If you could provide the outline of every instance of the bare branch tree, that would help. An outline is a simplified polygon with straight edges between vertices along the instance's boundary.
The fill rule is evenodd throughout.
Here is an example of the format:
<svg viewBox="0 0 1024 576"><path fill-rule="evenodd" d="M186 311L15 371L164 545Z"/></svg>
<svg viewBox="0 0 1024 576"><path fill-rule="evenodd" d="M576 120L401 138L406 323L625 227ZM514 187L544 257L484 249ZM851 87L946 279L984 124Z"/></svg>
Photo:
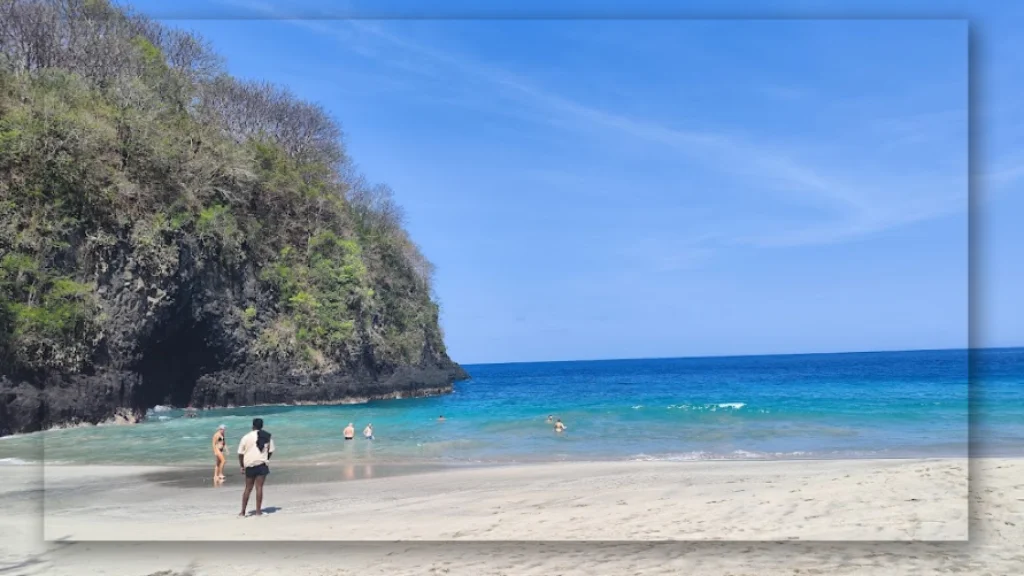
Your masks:
<svg viewBox="0 0 1024 576"><path fill-rule="evenodd" d="M342 131L322 106L301 101L287 90L265 82L239 81L225 74L202 86L200 110L223 123L229 136L238 142L256 138L268 138L280 145L295 162L316 162L333 168L339 166L345 156L340 141Z"/></svg>

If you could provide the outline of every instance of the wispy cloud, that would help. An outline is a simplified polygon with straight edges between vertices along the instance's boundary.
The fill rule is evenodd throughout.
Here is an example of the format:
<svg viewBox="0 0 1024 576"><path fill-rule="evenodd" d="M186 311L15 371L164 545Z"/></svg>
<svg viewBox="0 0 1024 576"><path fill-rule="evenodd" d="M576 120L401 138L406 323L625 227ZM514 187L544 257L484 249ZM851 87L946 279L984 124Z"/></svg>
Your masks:
<svg viewBox="0 0 1024 576"><path fill-rule="evenodd" d="M966 131L967 109L960 110L945 110L934 112L926 112L896 117L884 117L873 120L870 124L874 132L885 139L885 149L896 149L907 146L925 146L938 141L948 141L951 131L960 131L963 138L963 149L966 155L967 146Z"/></svg>
<svg viewBox="0 0 1024 576"><path fill-rule="evenodd" d="M995 190L1003 190L1009 185L1018 181L1024 177L1024 152L1021 153L1011 154L997 162L993 171L987 175L987 182L993 186Z"/></svg>
<svg viewBox="0 0 1024 576"><path fill-rule="evenodd" d="M798 229L784 229L762 234L743 234L741 229L717 239L716 243L780 247L838 242L966 210L967 178L954 167L946 174L935 174L926 181L881 172L847 175L831 165L807 161L780 144L739 132L690 130L620 114L562 96L510 71L459 54L422 44L368 21L317 21L289 20L294 25L335 38L343 46L403 73L432 79L453 77L487 88L527 109L511 112L558 126L588 130L601 129L617 137L623 136L664 146L755 192L773 193L821 210L821 218ZM957 121L956 110L935 115L882 121L880 128L892 132L893 146L912 144ZM767 85L762 88L778 98L792 99L804 97L804 90ZM1005 179L1024 174L1024 162L994 176ZM685 253L700 256L681 258L681 263L702 259L710 248L704 246ZM264 8L249 4L250 8L272 15Z"/></svg>

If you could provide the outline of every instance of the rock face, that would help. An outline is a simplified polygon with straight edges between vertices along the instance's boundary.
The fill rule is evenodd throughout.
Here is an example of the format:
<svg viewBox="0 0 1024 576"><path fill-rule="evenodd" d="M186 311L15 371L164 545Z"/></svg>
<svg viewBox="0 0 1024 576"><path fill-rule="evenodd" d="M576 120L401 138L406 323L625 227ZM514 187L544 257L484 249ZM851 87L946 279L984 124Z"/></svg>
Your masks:
<svg viewBox="0 0 1024 576"><path fill-rule="evenodd" d="M159 405L205 408L273 404L329 404L444 394L451 391L454 382L468 378L468 374L447 356L436 324L418 327L423 348L416 363L394 364L379 358L370 333L358 334L364 349L350 361L329 371L313 370L293 362L260 357L252 353L254 335L260 332L259 319L247 326L236 312L245 301L260 300L271 306L270 295L261 292L252 270L237 277L216 266L199 271L183 257L182 267L157 286L149 279L139 281L129 256L121 270L103 275L97 292L105 320L92 364L79 374L56 370L0 374L0 436L61 426L88 423L139 421L149 408Z"/></svg>

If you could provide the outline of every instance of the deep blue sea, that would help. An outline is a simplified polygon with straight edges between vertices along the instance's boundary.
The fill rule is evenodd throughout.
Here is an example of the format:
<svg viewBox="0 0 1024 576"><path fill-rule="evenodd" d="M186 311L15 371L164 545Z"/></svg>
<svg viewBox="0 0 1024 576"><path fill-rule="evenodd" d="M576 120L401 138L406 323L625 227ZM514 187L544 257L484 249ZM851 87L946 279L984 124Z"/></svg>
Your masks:
<svg viewBox="0 0 1024 576"><path fill-rule="evenodd" d="M226 424L232 451L254 416L263 417L278 446L274 459L311 462L500 463L563 460L661 460L914 457L968 455L969 389L974 413L974 455L1024 455L1024 349L979 350L896 352L565 362L466 366L473 379L457 384L454 394L434 398L382 401L360 405L307 407L264 407L200 411L200 418L185 419L181 410L156 408L141 425L84 427L0 439L0 462L38 461L43 446L47 463L204 464L211 460L210 437L218 424ZM345 443L341 430L349 421L355 424L358 439ZM549 414L566 423L567 431L557 435L546 421ZM371 421L377 438L363 441L360 432Z"/></svg>

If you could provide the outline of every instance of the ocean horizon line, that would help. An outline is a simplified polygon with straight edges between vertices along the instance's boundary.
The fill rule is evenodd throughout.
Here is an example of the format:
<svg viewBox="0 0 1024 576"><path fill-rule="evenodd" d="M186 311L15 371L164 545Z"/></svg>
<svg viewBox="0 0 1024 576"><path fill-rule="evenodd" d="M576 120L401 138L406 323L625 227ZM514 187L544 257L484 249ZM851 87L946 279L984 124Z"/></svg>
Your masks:
<svg viewBox="0 0 1024 576"><path fill-rule="evenodd" d="M631 357L555 360L526 360L495 362L483 362L459 363L463 368L520 365L561 364L617 362L715 359L718 360L731 359L785 357L890 354L945 352L1009 351L1018 350L1024 350L1024 345L1009 346L950 348L892 349L884 350L864 350L817 352L807 352L732 354L692 356L667 356Z"/></svg>

